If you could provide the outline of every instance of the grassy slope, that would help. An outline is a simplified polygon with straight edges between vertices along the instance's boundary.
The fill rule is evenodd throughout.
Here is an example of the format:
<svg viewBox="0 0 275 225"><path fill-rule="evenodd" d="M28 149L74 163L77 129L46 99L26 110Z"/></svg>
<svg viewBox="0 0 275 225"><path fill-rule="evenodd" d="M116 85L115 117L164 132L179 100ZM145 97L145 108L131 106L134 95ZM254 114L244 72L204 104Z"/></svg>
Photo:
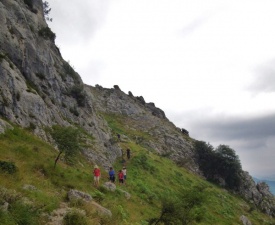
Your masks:
<svg viewBox="0 0 275 225"><path fill-rule="evenodd" d="M92 165L80 156L77 163L73 166L69 166L62 162L58 162L56 170L53 169L53 165L57 152L53 147L30 134L26 131L17 128L12 131L8 131L5 135L0 135L0 161L13 161L18 168L18 172L12 175L3 173L0 173L0 188L4 187L16 191L16 199L24 199L25 196L31 201L36 213L29 215L35 219L29 219L27 224L32 224L30 221L34 221L33 224L46 224L47 220L46 217L42 217L42 212L49 213L58 208L61 202L67 202L66 195L67 191L72 188L86 192L92 195L103 206L111 210L113 214L112 220L101 217L93 211L93 207L89 204L81 204L71 203L71 206L77 207L86 210L88 224L95 224L95 221L101 220L101 224L145 224L147 219L158 216L160 211L160 200L162 196L176 195L180 192L188 192L195 186L205 186L204 192L208 199L201 208L205 213L201 222L196 224L212 225L215 224L223 225L230 224L240 224L239 217L244 214L250 219L253 224L275 224L275 220L268 217L254 209L240 198L232 195L226 191L219 188L190 173L184 169L177 166L168 159L156 155L139 145L130 139L119 143L124 151L128 146L132 151L132 158L126 162L128 175L127 185L117 187L130 193L131 197L128 201L121 192L117 191L113 193L105 191L102 187L95 189L92 184ZM120 133L129 134L130 130L126 129L118 117L104 115L114 132L120 131ZM26 213L15 213L10 211L9 215L0 213L0 218L1 224L16 224L13 217L17 215L26 216ZM34 186L38 189L34 191L22 189L25 184L29 184ZM121 158L114 166L116 171L122 168ZM104 170L101 183L108 180L107 174ZM3 189L0 189L0 201L3 205L2 195ZM144 138L149 138L147 134L138 133L139 136L144 136ZM21 206L14 212L22 210ZM138 131L132 131L136 136Z"/></svg>

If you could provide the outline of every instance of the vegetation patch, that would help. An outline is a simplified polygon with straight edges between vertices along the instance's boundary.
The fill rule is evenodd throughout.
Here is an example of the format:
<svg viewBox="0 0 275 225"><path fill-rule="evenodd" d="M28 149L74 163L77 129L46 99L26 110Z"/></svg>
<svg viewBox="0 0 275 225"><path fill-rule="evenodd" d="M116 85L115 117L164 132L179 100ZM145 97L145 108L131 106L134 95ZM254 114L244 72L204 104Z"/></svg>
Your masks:
<svg viewBox="0 0 275 225"><path fill-rule="evenodd" d="M72 97L75 98L79 107L84 107L85 105L86 99L86 95L84 91L83 86L79 85L76 85L70 89L70 92L69 92Z"/></svg>
<svg viewBox="0 0 275 225"><path fill-rule="evenodd" d="M75 82L80 83L80 79L78 75L70 64L69 62L65 62L63 63L63 67L65 74L65 76L61 76L65 78L66 76L70 76Z"/></svg>
<svg viewBox="0 0 275 225"><path fill-rule="evenodd" d="M233 149L226 145L220 145L215 149L211 145L206 143L202 141L196 141L195 146L198 156L198 161L201 171L203 171L204 175L208 180L213 182L219 184L219 179L224 179L226 187L232 190L238 190L241 180L240 175L239 175L242 170L241 164L239 158Z"/></svg>
<svg viewBox="0 0 275 225"><path fill-rule="evenodd" d="M3 172L10 174L16 173L17 169L17 168L14 162L0 161L0 170Z"/></svg>
<svg viewBox="0 0 275 225"><path fill-rule="evenodd" d="M38 32L39 36L43 37L44 39L54 41L56 37L56 34L47 26L48 27L41 28Z"/></svg>
<svg viewBox="0 0 275 225"><path fill-rule="evenodd" d="M77 210L71 210L73 211L69 211L65 216L63 220L63 224L66 225L88 225L87 220L84 214L81 212Z"/></svg>
<svg viewBox="0 0 275 225"><path fill-rule="evenodd" d="M1 225L30 224L49 224L49 215L59 208L60 204L65 202L75 209L66 215L63 220L63 224L86 224L125 225L172 224L187 224L210 225L217 224L221 225L240 224L240 216L245 215L255 225L270 225L275 223L275 219L259 212L256 208L252 211L251 206L242 199L197 176L178 166L169 159L156 155L130 138L121 142L115 143L123 149L131 148L131 158L123 162L120 158L112 165L117 173L123 166L127 166L127 177L125 185L120 185L117 181L115 184L120 191L110 192L101 185L108 181L107 171L100 165L101 173L100 186L97 190L93 185L93 176L92 172L94 164L90 162L79 153L74 159L74 164L67 163L65 153L61 154L55 169L54 162L62 147L58 146L59 151L49 144L34 136L26 130L14 126L14 130L7 130L5 134L0 134L0 161L13 162L19 170L12 176L7 173L0 173L1 186L0 191L0 217ZM90 194L98 204L111 211L112 217L100 215L91 203L81 202L68 202L67 193L71 188ZM63 128L52 128L56 133L56 140L62 140L61 145L73 142L72 146L81 145L81 138L73 141L70 135L64 135L68 133L74 133L73 129L64 132ZM129 123L127 127L128 120L120 122L113 117L113 129L120 129L122 133L127 134ZM36 187L35 191L21 189L26 184ZM131 195L130 199L126 199L122 190L127 192ZM9 206L4 210L2 209L8 202Z"/></svg>

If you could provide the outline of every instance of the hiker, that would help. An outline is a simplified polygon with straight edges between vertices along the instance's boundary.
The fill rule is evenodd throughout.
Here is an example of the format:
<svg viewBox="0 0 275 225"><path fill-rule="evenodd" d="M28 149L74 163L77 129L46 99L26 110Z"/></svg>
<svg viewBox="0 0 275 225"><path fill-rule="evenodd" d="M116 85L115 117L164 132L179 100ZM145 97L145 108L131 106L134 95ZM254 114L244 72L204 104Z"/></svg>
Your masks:
<svg viewBox="0 0 275 225"><path fill-rule="evenodd" d="M100 172L100 170L96 164L94 167L94 172L93 170L94 176L94 184L97 188L99 186Z"/></svg>
<svg viewBox="0 0 275 225"><path fill-rule="evenodd" d="M119 143L120 141L120 134L117 134L118 140Z"/></svg>
<svg viewBox="0 0 275 225"><path fill-rule="evenodd" d="M129 148L125 151L127 151L127 158L130 159L130 149Z"/></svg>
<svg viewBox="0 0 275 225"><path fill-rule="evenodd" d="M113 168L111 167L110 166L109 173L109 179L113 184L115 181L115 172Z"/></svg>
<svg viewBox="0 0 275 225"><path fill-rule="evenodd" d="M125 165L122 170L122 172L124 176L124 184L126 184L126 180L127 172Z"/></svg>
<svg viewBox="0 0 275 225"><path fill-rule="evenodd" d="M122 185L124 182L124 175L122 171L123 170L119 170L118 177L120 185Z"/></svg>

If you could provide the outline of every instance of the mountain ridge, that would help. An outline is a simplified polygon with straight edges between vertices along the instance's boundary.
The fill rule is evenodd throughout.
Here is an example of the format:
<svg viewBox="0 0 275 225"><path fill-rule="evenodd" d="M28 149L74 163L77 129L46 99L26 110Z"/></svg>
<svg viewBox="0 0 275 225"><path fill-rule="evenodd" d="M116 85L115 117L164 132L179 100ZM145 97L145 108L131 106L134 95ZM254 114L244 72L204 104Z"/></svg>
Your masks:
<svg viewBox="0 0 275 225"><path fill-rule="evenodd" d="M0 51L0 82L0 116L4 119L0 120L2 133L14 124L24 128L29 128L33 133L49 143L54 144L52 137L44 130L55 125L79 127L84 130L85 148L81 149L88 160L106 169L122 156L123 150L114 138L120 131L117 127L112 127L112 123L119 121L123 128L122 139L131 139L154 154L165 156L171 159L176 163L197 175L202 176L197 160L197 153L194 146L195 140L191 138L186 130L177 127L167 119L164 112L152 103L146 103L142 96L135 97L130 91L128 95L121 91L117 85L110 89L104 88L98 85L94 87L84 84L79 75L62 57L59 49L55 46L54 39L55 35L48 27L43 14L42 0L34 0L28 5L24 1L2 0L0 4L0 25L1 31L0 42L1 46ZM270 195L266 186L256 185L250 175L243 171L241 188L238 193L247 200L251 201L269 215L274 216L275 212L274 200ZM147 135L140 135L141 132Z"/></svg>

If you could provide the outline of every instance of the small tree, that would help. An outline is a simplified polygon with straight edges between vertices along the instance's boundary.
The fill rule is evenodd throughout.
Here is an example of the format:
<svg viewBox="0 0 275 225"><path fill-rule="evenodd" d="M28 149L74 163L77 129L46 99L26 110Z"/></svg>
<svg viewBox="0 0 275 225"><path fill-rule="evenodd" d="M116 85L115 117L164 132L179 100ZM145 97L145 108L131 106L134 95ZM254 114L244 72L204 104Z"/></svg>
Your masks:
<svg viewBox="0 0 275 225"><path fill-rule="evenodd" d="M226 183L227 186L231 189L236 190L239 188L241 181L240 174L242 170L241 162L240 161L238 155L236 155L235 151L228 146L226 145L219 145L215 150L216 153L219 159L218 161L220 162L218 168L219 166L219 171L221 176L225 179Z"/></svg>
<svg viewBox="0 0 275 225"><path fill-rule="evenodd" d="M49 17L49 12L50 14L51 9L48 2L47 1L43 1L43 12L46 20L52 22L52 18Z"/></svg>
<svg viewBox="0 0 275 225"><path fill-rule="evenodd" d="M79 132L78 130L71 127L70 127L53 126L52 129L51 134L56 143L58 147L59 152L55 160L54 167L55 168L58 161L62 153L64 153L66 162L71 163L73 163L73 160L76 154L79 150Z"/></svg>

